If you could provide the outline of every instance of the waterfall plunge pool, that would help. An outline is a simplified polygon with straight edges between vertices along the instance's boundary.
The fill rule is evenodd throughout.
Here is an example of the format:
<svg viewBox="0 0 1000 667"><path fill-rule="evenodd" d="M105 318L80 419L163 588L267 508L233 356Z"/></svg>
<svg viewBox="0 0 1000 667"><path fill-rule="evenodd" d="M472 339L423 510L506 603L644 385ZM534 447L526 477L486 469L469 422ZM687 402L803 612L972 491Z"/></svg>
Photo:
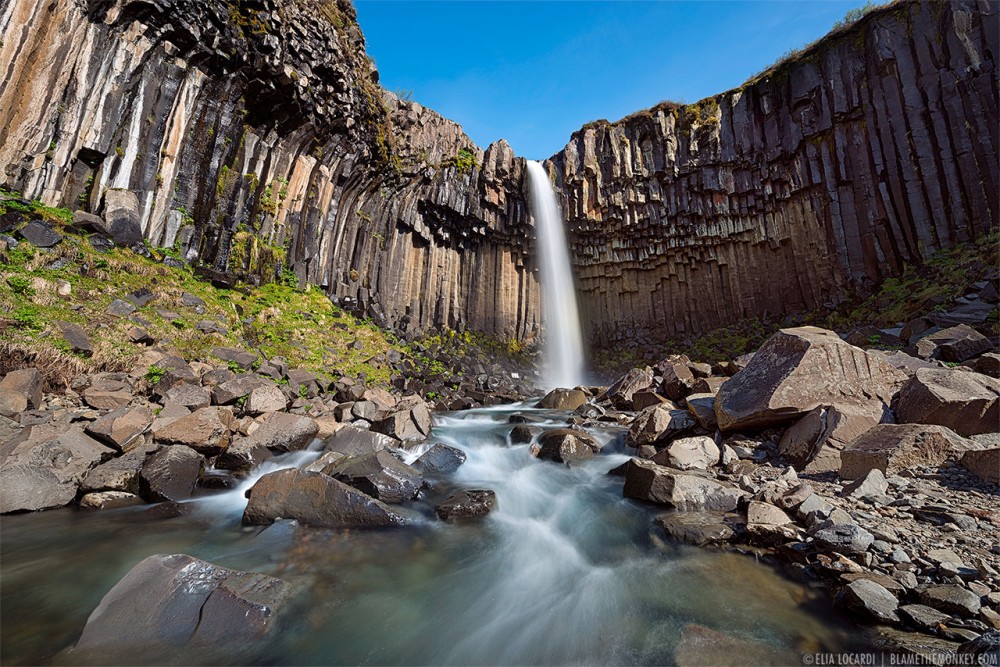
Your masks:
<svg viewBox="0 0 1000 667"><path fill-rule="evenodd" d="M607 444L601 455L572 468L532 457L529 444L510 446L508 417L515 412L547 418L551 426L563 426L568 415L516 405L437 415L430 441L460 447L469 458L450 479L437 481L417 509L426 519L404 528L388 530L322 530L282 522L269 527L242 527L243 488L195 498L183 516L158 520L138 516L147 507L91 512L71 508L0 518L0 599L2 664L67 664L81 659L58 654L77 640L87 619L105 593L138 562L151 554L184 553L227 567L278 576L297 587L294 609L280 615L280 630L267 643L234 652L121 655L122 664L274 664L468 665L671 664L681 633L692 624L712 628L736 640L764 645L766 655L795 659L800 653L843 648L848 632L826 613L830 603L747 557L677 545L657 549L650 535L650 519L657 511L622 498L622 479L605 473L627 459L620 429L590 431ZM479 522L447 523L434 520L431 506L457 488L491 488L497 493L498 509ZM302 464L316 454L297 453L283 465Z"/></svg>

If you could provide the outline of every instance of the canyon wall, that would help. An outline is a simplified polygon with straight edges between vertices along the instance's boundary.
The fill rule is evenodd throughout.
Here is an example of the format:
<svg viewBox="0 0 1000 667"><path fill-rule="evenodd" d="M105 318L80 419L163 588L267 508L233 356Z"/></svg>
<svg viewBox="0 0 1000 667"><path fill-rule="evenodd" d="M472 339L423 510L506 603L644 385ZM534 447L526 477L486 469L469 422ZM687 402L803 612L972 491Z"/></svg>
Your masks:
<svg viewBox="0 0 1000 667"><path fill-rule="evenodd" d="M678 339L744 318L777 318L834 306L850 294L861 293L935 250L980 236L998 222L998 54L1000 4L983 0L947 2L901 2L876 11L735 90L686 106L666 103L611 124L600 120L581 129L551 162L564 196L563 206L574 234L573 246L582 304L592 339L601 344Z"/></svg>
<svg viewBox="0 0 1000 667"><path fill-rule="evenodd" d="M37 0L10 0L0 14L0 73L0 184L51 205L102 211L107 192L124 189L138 194L143 233L154 246L178 245L190 261L238 279L275 278L287 266L303 281L326 288L337 301L380 322L411 331L446 325L525 339L538 331L538 290L522 243L530 228L521 188L523 164L503 141L479 150L454 123L415 103L400 100L380 88L352 7L346 0L158 0L96 0L50 3Z"/></svg>
<svg viewBox="0 0 1000 667"><path fill-rule="evenodd" d="M137 194L143 231L154 245L177 245L190 261L215 273L249 281L293 271L299 281L324 287L335 300L379 322L413 332L443 326L529 339L540 330L540 308L523 163L502 140L481 151L450 120L381 90L349 0L80 0L55 3L9 0L0 11L0 185L53 205L102 212L108 194L127 189ZM977 237L998 224L998 4L985 0L902 2L875 11L736 89L690 106L665 103L613 123L599 121L583 127L547 165L564 200L586 328L593 342L604 345L678 339L744 318L779 318L834 306L941 247Z"/></svg>

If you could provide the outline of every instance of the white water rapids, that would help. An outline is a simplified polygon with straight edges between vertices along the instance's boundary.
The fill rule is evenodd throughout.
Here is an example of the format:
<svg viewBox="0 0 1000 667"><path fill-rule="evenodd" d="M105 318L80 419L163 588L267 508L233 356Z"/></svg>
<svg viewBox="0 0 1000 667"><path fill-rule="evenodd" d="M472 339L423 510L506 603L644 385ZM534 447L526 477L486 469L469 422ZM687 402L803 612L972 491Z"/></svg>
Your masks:
<svg viewBox="0 0 1000 667"><path fill-rule="evenodd" d="M584 382L584 359L582 337L574 284L563 221L556 197L547 173L540 163L528 160L527 164L531 190L530 194L532 214L535 220L539 246L539 261L541 273L542 305L546 330L546 390L558 387L572 388Z"/></svg>

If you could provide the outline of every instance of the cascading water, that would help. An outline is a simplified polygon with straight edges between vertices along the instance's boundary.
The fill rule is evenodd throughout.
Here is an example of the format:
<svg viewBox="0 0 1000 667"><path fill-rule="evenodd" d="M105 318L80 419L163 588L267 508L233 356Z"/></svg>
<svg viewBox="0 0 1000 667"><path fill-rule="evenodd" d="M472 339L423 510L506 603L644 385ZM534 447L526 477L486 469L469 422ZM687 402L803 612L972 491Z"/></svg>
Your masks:
<svg viewBox="0 0 1000 667"><path fill-rule="evenodd" d="M530 182L531 207L538 235L543 310L546 330L546 388L575 387L584 381L584 363L582 337L572 272L563 221L554 192L547 173L540 163L528 160L527 165Z"/></svg>

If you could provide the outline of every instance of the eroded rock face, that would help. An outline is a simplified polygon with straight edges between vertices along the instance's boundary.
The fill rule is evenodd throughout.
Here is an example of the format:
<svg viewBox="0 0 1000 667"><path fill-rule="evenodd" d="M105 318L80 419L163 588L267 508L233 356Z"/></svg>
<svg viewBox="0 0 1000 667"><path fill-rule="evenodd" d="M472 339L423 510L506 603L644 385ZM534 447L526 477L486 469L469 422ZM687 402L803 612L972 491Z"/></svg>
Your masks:
<svg viewBox="0 0 1000 667"><path fill-rule="evenodd" d="M993 432L997 430L1000 423L1000 380L980 374L949 369L918 369L914 375L902 388L893 406L899 421L904 422L945 426L964 436Z"/></svg>
<svg viewBox="0 0 1000 667"><path fill-rule="evenodd" d="M898 388L907 378L904 374L872 354L843 342L834 332L814 327L800 327L781 330L766 341L746 367L721 386L716 396L715 407L719 427L724 430L756 429L789 422L821 405L843 405L862 411L878 421Z"/></svg>
<svg viewBox="0 0 1000 667"><path fill-rule="evenodd" d="M967 449L963 439L948 428L913 424L882 424L873 428L851 443L841 454L840 474L843 479L851 480L863 477L872 470L878 470L889 476L916 465L938 466L951 456L959 455Z"/></svg>

